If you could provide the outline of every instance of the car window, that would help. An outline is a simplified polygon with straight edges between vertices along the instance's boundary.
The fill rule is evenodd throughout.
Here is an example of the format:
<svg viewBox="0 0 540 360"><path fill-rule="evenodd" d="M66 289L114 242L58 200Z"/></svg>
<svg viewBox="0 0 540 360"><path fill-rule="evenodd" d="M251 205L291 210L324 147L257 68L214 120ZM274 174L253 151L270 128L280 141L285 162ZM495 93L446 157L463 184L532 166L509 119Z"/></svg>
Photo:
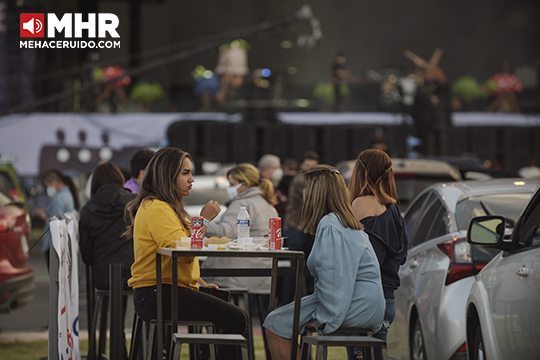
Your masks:
<svg viewBox="0 0 540 360"><path fill-rule="evenodd" d="M226 189L220 188L199 188L192 190L189 196L183 197L184 203L189 206L196 205L203 205L207 203L211 200L215 200L222 205L229 201L230 199Z"/></svg>
<svg viewBox="0 0 540 360"><path fill-rule="evenodd" d="M451 221L450 215L446 208L442 204L439 200L440 205L438 212L434 219L433 223L428 234L427 239L431 239L439 237L449 233Z"/></svg>
<svg viewBox="0 0 540 360"><path fill-rule="evenodd" d="M517 236L517 250L524 249L522 248L536 247L540 246L540 201L537 201L534 209L526 214L527 218L525 218Z"/></svg>
<svg viewBox="0 0 540 360"><path fill-rule="evenodd" d="M415 223L416 223L422 209L422 207L429 194L423 195L416 201L412 204L410 209L407 212L404 217L406 226L406 230L409 237L411 237L411 232L413 231Z"/></svg>
<svg viewBox="0 0 540 360"><path fill-rule="evenodd" d="M4 194L1 190L0 193L0 206L7 206L14 203L15 201L12 197L7 194Z"/></svg>
<svg viewBox="0 0 540 360"><path fill-rule="evenodd" d="M407 207L416 196L425 189L431 185L436 183L453 181L452 177L435 177L437 176L429 177L423 177L419 176L409 177L400 177L404 174L396 174L395 176L396 190L399 195L400 205L400 209L403 211L407 209Z"/></svg>
<svg viewBox="0 0 540 360"><path fill-rule="evenodd" d="M467 230L470 222L473 217L489 215L500 215L505 217L508 226L513 228L518 218L530 199L532 193L523 193L519 194L497 194L471 197L459 203L456 208L456 219L459 230Z"/></svg>
<svg viewBox="0 0 540 360"><path fill-rule="evenodd" d="M441 226L442 221L441 216L445 210L441 201L438 197L433 194L428 200L425 209L422 214L422 217L418 226L418 230L411 240L413 246L419 245L432 238L428 236L431 232L432 227L436 227L437 229L434 233L438 233L438 227Z"/></svg>
<svg viewBox="0 0 540 360"><path fill-rule="evenodd" d="M5 193L9 193L12 189L16 188L8 173L0 171L0 191L4 192Z"/></svg>

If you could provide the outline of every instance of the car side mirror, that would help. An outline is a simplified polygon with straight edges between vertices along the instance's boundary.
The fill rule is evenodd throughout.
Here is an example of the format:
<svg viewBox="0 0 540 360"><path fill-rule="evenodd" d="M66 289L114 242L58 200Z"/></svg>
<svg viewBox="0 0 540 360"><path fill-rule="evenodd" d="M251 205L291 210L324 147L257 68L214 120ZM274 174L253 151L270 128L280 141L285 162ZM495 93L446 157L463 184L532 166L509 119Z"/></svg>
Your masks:
<svg viewBox="0 0 540 360"><path fill-rule="evenodd" d="M473 218L470 223L467 234L467 243L486 246L499 246L503 243L504 237L506 219L502 216L482 216Z"/></svg>

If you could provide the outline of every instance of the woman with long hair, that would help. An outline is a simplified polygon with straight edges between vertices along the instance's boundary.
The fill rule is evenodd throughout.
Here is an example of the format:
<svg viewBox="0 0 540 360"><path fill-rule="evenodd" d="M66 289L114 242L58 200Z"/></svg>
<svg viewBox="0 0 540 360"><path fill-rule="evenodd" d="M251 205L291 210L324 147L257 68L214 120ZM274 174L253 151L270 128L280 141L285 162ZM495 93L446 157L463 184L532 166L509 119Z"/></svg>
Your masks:
<svg viewBox="0 0 540 360"><path fill-rule="evenodd" d="M109 264L116 263L123 263L124 271L129 275L130 268L133 263L133 243L131 237L122 236L127 226L124 214L126 205L137 196L129 190L124 188L125 179L120 169L114 163L106 162L97 166L92 175L91 186L91 197L81 210L79 224L79 240L82 259L86 265L92 266L92 282L94 287L98 289L109 289Z"/></svg>
<svg viewBox="0 0 540 360"><path fill-rule="evenodd" d="M133 239L123 236L127 226L124 214L126 204L137 196L123 187L125 179L120 169L114 163L106 162L97 166L92 174L91 185L91 199L81 208L79 223L79 239L80 251L83 262L91 268L92 288L103 290L109 290L109 265L115 263L123 263L122 281L125 288L127 288L127 279L131 275L130 268L133 263ZM123 295L123 319L125 319L127 300L127 295ZM127 349L123 346L124 358L127 358Z"/></svg>
<svg viewBox="0 0 540 360"><path fill-rule="evenodd" d="M397 205L397 194L391 158L384 152L376 149L368 149L359 154L349 184L350 199L354 215L362 223L377 256L382 278L382 283L386 304L385 316L382 329L374 333L374 337L386 340L388 329L395 316L395 309L394 292L400 285L400 279L398 273L400 265L405 264L408 247L408 237L403 217ZM359 357L360 351L348 347L349 359L355 359ZM376 349L375 358L379 360L382 356L380 349Z"/></svg>
<svg viewBox="0 0 540 360"><path fill-rule="evenodd" d="M376 256L361 223L354 216L349 200L348 192L343 178L337 169L326 165L317 165L305 173L304 201L302 205L300 229L315 236L314 244L307 261L308 269L315 279L314 293L301 298L300 323L300 334L307 325L312 324L321 335L331 334L341 327L370 327L375 331L380 330L384 312L384 299L379 268ZM263 325L266 329L270 351L274 360L289 359L292 342L292 334L294 302L270 312Z"/></svg>
<svg viewBox="0 0 540 360"><path fill-rule="evenodd" d="M50 244L49 219L54 216L61 220L65 213L77 211L79 210L78 192L75 184L72 178L63 174L60 170L52 169L44 173L41 178L47 194L52 200L48 205L46 209L39 209L34 207L35 214L45 221L44 234L42 245L42 251L46 257L47 267L49 269Z"/></svg>
<svg viewBox="0 0 540 360"><path fill-rule="evenodd" d="M131 268L132 276L127 283L134 289L133 298L135 311L142 320L149 321L157 318L156 267L156 247L176 247L174 240L190 236L191 225L189 216L181 199L190 194L194 180L192 173L193 168L190 154L177 148L168 147L160 150L152 157L143 176L138 196L127 205L126 211L132 221L125 235L133 236L135 261ZM222 333L248 335L249 327L247 314L238 307L202 291L198 291L200 287L218 288L215 284L208 284L201 278L198 257L179 257L178 262L178 284L172 284L171 273L171 258L164 258L162 263L163 285L163 301L164 319L170 319L171 299L171 286L178 286L178 319L185 321L212 321ZM215 218L221 210L217 201L211 201L202 208L200 215L209 222ZM220 359L238 359L236 346L220 346L217 351ZM207 226L203 225L204 232Z"/></svg>

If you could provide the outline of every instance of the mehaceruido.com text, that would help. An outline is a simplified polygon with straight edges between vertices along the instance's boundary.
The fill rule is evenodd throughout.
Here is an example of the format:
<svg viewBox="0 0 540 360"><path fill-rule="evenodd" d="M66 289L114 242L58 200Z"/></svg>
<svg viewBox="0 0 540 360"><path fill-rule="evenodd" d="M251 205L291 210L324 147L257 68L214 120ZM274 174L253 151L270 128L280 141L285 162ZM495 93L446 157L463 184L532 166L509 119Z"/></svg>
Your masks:
<svg viewBox="0 0 540 360"><path fill-rule="evenodd" d="M69 40L55 40L51 41L29 40L20 40L20 48L37 49L82 49L86 48L95 49L113 49L120 48L120 41L100 40L101 41Z"/></svg>

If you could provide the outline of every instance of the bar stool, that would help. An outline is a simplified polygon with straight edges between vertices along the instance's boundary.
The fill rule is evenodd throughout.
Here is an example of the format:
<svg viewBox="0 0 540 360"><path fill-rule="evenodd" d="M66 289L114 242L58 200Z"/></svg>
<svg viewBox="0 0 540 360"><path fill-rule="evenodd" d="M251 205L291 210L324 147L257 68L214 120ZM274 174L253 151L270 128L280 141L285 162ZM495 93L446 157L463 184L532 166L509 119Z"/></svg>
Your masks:
<svg viewBox="0 0 540 360"><path fill-rule="evenodd" d="M248 342L246 338L241 335L235 334L181 334L175 333L173 336L173 355L172 360L180 360L182 343L195 344L224 345L233 345L240 346L242 350L241 360L248 360ZM214 356L211 360L215 360Z"/></svg>
<svg viewBox="0 0 540 360"><path fill-rule="evenodd" d="M388 360L386 341L368 336L336 336L330 335L328 336L306 336L302 337L301 352L301 359L307 359L307 348L313 345L317 347L315 360L322 360L323 358L324 349L330 346L338 346L342 347L353 346L368 348L380 347L382 351L383 360Z"/></svg>
<svg viewBox="0 0 540 360"><path fill-rule="evenodd" d="M367 337L372 337L372 327L357 327L353 328L345 327L339 327L335 332L330 335L333 336L350 336L350 334ZM301 359L311 359L311 346L307 345L306 347L301 349ZM372 349L366 346L362 349L364 356L364 360L369 360L373 359ZM307 325L302 335L301 344L304 337L317 332L315 328ZM355 345L354 346L362 347L363 346Z"/></svg>
<svg viewBox="0 0 540 360"><path fill-rule="evenodd" d="M157 320L153 319L148 323L139 318L135 312L133 322L131 343L130 347L129 360L135 360L140 359L141 355L143 360L150 360L155 359L155 342L157 334ZM209 321L178 321L178 326L186 326L189 332L197 334L202 332L202 327L206 328L207 333L211 334L215 334L215 325ZM190 348L190 359L196 360L200 360L200 344L196 344ZM168 334L163 338L172 338L171 331L171 321L164 321L165 330ZM215 347L210 345L210 356L215 359Z"/></svg>
<svg viewBox="0 0 540 360"><path fill-rule="evenodd" d="M86 264L86 278L87 284L86 288L87 294L88 330L89 335L88 342L88 347L87 360L99 360L108 357L104 357L107 338L108 319L110 296L110 290L95 289L91 281L91 267ZM127 296L132 295L132 289L124 289L122 292L123 296ZM98 330L98 324L99 326L99 340L97 334ZM97 353L96 351L96 342L98 343Z"/></svg>

